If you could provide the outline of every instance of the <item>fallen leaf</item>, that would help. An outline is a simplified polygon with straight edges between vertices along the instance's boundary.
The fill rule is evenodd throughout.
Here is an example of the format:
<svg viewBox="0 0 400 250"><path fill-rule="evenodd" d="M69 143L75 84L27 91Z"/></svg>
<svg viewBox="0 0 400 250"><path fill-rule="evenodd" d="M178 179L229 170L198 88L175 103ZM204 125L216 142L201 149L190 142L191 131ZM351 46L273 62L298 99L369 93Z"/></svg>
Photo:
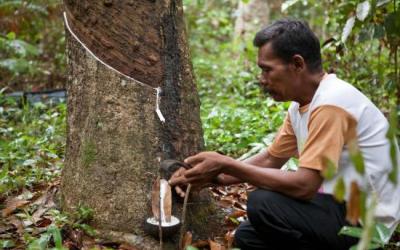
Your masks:
<svg viewBox="0 0 400 250"><path fill-rule="evenodd" d="M24 228L26 228L34 224L31 219L27 218L29 219L22 220L22 221ZM20 214L15 214L19 217L18 215Z"/></svg>
<svg viewBox="0 0 400 250"><path fill-rule="evenodd" d="M39 194L40 196L32 202L32 205L40 206L45 204L47 199L48 194L45 190L41 195Z"/></svg>
<svg viewBox="0 0 400 250"><path fill-rule="evenodd" d="M63 247L65 247L67 249L81 249L79 248L74 244L75 243L69 240L65 240L63 243Z"/></svg>
<svg viewBox="0 0 400 250"><path fill-rule="evenodd" d="M218 195L227 195L227 192L222 189L224 187L215 187L211 188L212 191Z"/></svg>
<svg viewBox="0 0 400 250"><path fill-rule="evenodd" d="M106 249L102 246L97 244L89 247L85 247L85 246L80 250L102 250Z"/></svg>
<svg viewBox="0 0 400 250"><path fill-rule="evenodd" d="M31 228L25 229L25 233L27 231L31 231L31 236L36 237L45 232L47 232L48 228L49 227L33 227Z"/></svg>
<svg viewBox="0 0 400 250"><path fill-rule="evenodd" d="M222 250L224 249L222 245L214 241L210 240L209 241L210 250Z"/></svg>
<svg viewBox="0 0 400 250"><path fill-rule="evenodd" d="M347 204L347 210L346 219L349 223L353 225L357 225L361 213L360 204L361 199L360 196L360 190L356 181L351 182L351 188L349 200Z"/></svg>
<svg viewBox="0 0 400 250"><path fill-rule="evenodd" d="M238 195L239 191L240 191L240 187L238 186L232 186L230 190L228 191L228 195Z"/></svg>
<svg viewBox="0 0 400 250"><path fill-rule="evenodd" d="M35 222L36 227L45 227L49 226L52 222L53 221L48 218L44 218L40 220L36 223Z"/></svg>
<svg viewBox="0 0 400 250"><path fill-rule="evenodd" d="M9 219L10 223L15 226L16 230L17 228L17 233L21 235L24 233L24 229L22 221L20 220L15 216L10 216Z"/></svg>
<svg viewBox="0 0 400 250"><path fill-rule="evenodd" d="M124 243L120 245L118 249L121 250L138 250L138 249L126 243Z"/></svg>
<svg viewBox="0 0 400 250"><path fill-rule="evenodd" d="M248 213L244 210L236 210L234 211L228 215L228 217L235 218L241 217L246 215Z"/></svg>
<svg viewBox="0 0 400 250"><path fill-rule="evenodd" d="M1 224L0 227L0 234L4 233L10 230L10 229L14 229L13 228L11 225L7 224Z"/></svg>
<svg viewBox="0 0 400 250"><path fill-rule="evenodd" d="M223 208L230 208L232 206L232 202L228 200L219 200L218 202L217 200L217 205Z"/></svg>
<svg viewBox="0 0 400 250"><path fill-rule="evenodd" d="M205 248L203 247L209 246L209 241L203 240L199 240L195 242L191 245L194 247L199 248Z"/></svg>
<svg viewBox="0 0 400 250"><path fill-rule="evenodd" d="M247 192L244 192L240 194L240 199L244 201L247 201L248 197Z"/></svg>
<svg viewBox="0 0 400 250"><path fill-rule="evenodd" d="M14 198L10 200L6 203L6 209L5 207L2 211L2 216L5 217L9 216L12 213L17 209L21 207L22 207L28 203L30 202L26 200L22 200L18 198Z"/></svg>
<svg viewBox="0 0 400 250"><path fill-rule="evenodd" d="M246 183L245 185L245 189L249 192L255 191L257 188L256 186L249 184Z"/></svg>
<svg viewBox="0 0 400 250"><path fill-rule="evenodd" d="M0 234L0 239L9 239L17 237L15 235L15 231L14 233L10 232L11 233L6 233ZM14 229L14 228L15 227L11 228Z"/></svg>
<svg viewBox="0 0 400 250"><path fill-rule="evenodd" d="M224 196L226 197L222 197L221 200L228 201L229 201L232 205L235 201L234 197L230 196Z"/></svg>
<svg viewBox="0 0 400 250"><path fill-rule="evenodd" d="M234 207L244 210L247 210L247 205L244 204L237 201L234 201Z"/></svg>
<svg viewBox="0 0 400 250"><path fill-rule="evenodd" d="M49 195L47 200L45 204L45 207L50 208L56 207L56 205L54 201L55 194L57 193L58 189L59 188L55 186L51 186L53 187L50 187L48 193L51 195Z"/></svg>
<svg viewBox="0 0 400 250"><path fill-rule="evenodd" d="M34 224L35 222L35 224L40 220L41 220L42 215L50 208L42 207L40 207L40 208L36 210L34 214L32 216L32 220Z"/></svg>
<svg viewBox="0 0 400 250"><path fill-rule="evenodd" d="M67 232L67 236L72 243L76 246L76 248L80 249L82 247L82 243L83 233L81 230L76 230L69 228L68 228Z"/></svg>
<svg viewBox="0 0 400 250"><path fill-rule="evenodd" d="M231 249L232 247L233 242L234 240L234 236L235 230L233 231L228 231L225 235L225 240L227 248L227 249Z"/></svg>
<svg viewBox="0 0 400 250"><path fill-rule="evenodd" d="M82 239L82 248L81 248L82 250L85 249L92 249L96 244L95 240L92 238L88 236L84 235Z"/></svg>
<svg viewBox="0 0 400 250"><path fill-rule="evenodd" d="M58 189L56 186L51 186L44 191L42 195L33 202L32 205L36 205L40 207L43 206L50 208L55 206L54 200L54 196Z"/></svg>
<svg viewBox="0 0 400 250"><path fill-rule="evenodd" d="M192 244L192 233L189 231L187 231L183 237L181 242L180 243L180 248L181 250L185 250L188 246Z"/></svg>

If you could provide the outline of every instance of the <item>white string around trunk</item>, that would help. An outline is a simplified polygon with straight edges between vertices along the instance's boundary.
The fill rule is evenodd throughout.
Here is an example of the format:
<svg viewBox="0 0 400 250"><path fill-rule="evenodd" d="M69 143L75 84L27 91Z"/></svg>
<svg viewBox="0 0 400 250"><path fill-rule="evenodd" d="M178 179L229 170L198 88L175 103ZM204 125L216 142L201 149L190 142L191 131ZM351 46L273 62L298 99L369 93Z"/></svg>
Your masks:
<svg viewBox="0 0 400 250"><path fill-rule="evenodd" d="M153 88L156 92L156 106L155 111L161 122L164 123L165 119L159 107L160 107L160 101L161 87L159 87L155 88L149 85L131 77L119 71L106 63L99 58L84 44L72 30L70 26L69 25L66 12L63 12L64 21L67 28L69 32L74 38L77 41L84 47L87 52L99 62L101 63L108 68L117 73L124 76L125 77L136 82L144 87Z"/></svg>

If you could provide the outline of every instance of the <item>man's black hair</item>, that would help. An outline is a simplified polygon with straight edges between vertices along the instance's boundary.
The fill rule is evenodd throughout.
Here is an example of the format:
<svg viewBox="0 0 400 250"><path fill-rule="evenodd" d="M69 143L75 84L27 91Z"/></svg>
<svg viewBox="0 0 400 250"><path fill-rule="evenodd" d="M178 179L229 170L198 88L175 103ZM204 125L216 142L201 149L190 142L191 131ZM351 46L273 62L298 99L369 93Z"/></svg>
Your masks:
<svg viewBox="0 0 400 250"><path fill-rule="evenodd" d="M272 48L276 56L277 56L287 63L291 62L293 55L298 54L304 58L310 72L317 72L322 70L322 63L319 40L310 28L308 24L304 21L293 19L282 19L275 22L259 31L256 35L253 42L255 46L259 48L271 41Z"/></svg>

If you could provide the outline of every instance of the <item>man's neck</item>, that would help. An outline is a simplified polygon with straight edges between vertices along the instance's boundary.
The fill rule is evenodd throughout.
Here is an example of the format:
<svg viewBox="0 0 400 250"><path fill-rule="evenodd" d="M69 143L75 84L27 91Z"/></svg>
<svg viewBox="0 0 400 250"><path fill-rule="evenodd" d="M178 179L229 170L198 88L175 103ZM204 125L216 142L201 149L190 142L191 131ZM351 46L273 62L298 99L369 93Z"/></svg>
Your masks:
<svg viewBox="0 0 400 250"><path fill-rule="evenodd" d="M297 102L302 106L309 104L312 100L315 93L320 83L327 75L324 71L308 75L304 82L307 84L303 84L303 86L299 91L299 95L296 101Z"/></svg>

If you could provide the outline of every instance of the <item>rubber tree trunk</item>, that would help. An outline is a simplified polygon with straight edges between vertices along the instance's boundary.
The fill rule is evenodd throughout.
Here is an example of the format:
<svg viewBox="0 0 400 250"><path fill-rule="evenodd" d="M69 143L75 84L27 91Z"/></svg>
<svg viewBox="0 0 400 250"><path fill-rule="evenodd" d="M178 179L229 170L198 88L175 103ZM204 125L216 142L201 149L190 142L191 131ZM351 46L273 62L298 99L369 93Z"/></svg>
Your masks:
<svg viewBox="0 0 400 250"><path fill-rule="evenodd" d="M67 40L68 80L67 144L65 166L62 176L62 207L67 211L73 211L80 206L85 206L94 210L93 224L97 229L112 232L116 235L121 232L132 233L132 243L143 249L153 249L157 242L144 234L143 229L144 220L151 214L151 188L153 180L159 175L159 159L176 159L180 160L201 150L203 145L202 131L199 113L199 100L194 82L184 26L181 1L161 0L157 1L141 0L99 1L65 0L65 14L70 30L66 28ZM198 237L206 237L218 227L217 218L209 216L216 213L207 191L189 202L187 218L190 228ZM157 102L156 87L161 89L159 106L166 123L161 122L155 111ZM182 204L174 201L174 216L180 217Z"/></svg>

